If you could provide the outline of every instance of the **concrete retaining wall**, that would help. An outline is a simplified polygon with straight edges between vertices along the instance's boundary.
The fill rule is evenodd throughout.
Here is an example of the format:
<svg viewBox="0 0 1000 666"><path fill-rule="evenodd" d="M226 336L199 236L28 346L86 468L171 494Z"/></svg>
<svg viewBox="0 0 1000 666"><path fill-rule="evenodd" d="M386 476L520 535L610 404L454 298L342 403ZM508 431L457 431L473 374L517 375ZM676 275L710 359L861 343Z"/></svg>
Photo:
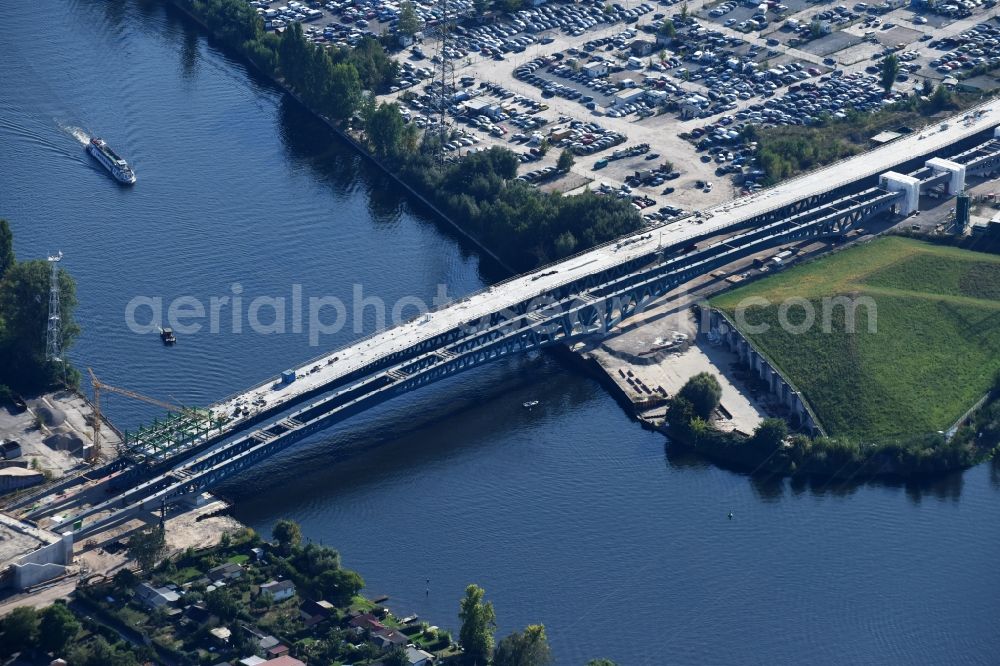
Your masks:
<svg viewBox="0 0 1000 666"><path fill-rule="evenodd" d="M60 539L18 558L12 565L14 570L13 584L14 588L20 590L46 581L64 574L73 557L73 534L67 531Z"/></svg>
<svg viewBox="0 0 1000 666"><path fill-rule="evenodd" d="M826 434L812 410L801 395L794 387L728 319L723 313L713 309L710 313L710 332L719 338L731 351L737 354L744 365L767 385L770 395L781 402L798 419L800 427L814 434Z"/></svg>
<svg viewBox="0 0 1000 666"><path fill-rule="evenodd" d="M59 535L16 520L9 516L0 513L0 525L4 531L19 533L42 545L33 550L17 557L10 564L12 574L10 579L12 587L16 590L21 590L59 576L66 572L66 566L72 563L73 555L73 534L69 532Z"/></svg>

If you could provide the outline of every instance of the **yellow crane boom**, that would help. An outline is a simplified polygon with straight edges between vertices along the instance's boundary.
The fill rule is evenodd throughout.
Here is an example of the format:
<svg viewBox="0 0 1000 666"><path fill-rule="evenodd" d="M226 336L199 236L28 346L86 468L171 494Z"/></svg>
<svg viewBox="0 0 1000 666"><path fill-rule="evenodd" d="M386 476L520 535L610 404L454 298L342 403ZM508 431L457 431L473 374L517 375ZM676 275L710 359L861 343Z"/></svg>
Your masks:
<svg viewBox="0 0 1000 666"><path fill-rule="evenodd" d="M94 393L93 445L93 456L98 456L100 449L101 415L100 406L100 397L101 391L108 391L161 407L169 411L180 413L183 408L170 403L146 396L133 391L109 385L99 381L92 369L88 367L88 372L90 376Z"/></svg>

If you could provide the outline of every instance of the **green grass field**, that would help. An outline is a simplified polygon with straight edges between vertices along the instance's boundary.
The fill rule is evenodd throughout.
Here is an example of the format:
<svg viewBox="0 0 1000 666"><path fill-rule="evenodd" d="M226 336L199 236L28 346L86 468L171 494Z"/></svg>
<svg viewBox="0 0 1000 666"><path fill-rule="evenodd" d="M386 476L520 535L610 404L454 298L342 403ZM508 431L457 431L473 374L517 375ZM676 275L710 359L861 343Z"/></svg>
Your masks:
<svg viewBox="0 0 1000 666"><path fill-rule="evenodd" d="M744 320L751 325L768 324L768 331L747 335L805 396L829 434L872 441L903 437L946 429L987 391L1000 368L1000 257L930 244L898 237L886 237L789 270L722 295L710 303L733 317L742 300L752 297L767 299L771 305L746 307ZM779 326L779 303L792 297L806 299L815 310L815 323L799 335ZM874 308L858 305L853 330L848 330L844 306L827 307L829 326L823 326L824 298L840 296L867 298ZM788 310L787 322L802 324L805 309L795 305Z"/></svg>

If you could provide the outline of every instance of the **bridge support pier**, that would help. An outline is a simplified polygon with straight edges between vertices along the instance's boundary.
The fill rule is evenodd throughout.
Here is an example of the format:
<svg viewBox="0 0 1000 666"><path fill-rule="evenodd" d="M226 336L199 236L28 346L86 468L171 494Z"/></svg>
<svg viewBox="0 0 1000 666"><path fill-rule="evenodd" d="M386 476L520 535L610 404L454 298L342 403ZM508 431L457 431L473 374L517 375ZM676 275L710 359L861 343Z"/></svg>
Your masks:
<svg viewBox="0 0 1000 666"><path fill-rule="evenodd" d="M946 173L950 174L950 178L948 182L948 194L952 195L956 195L960 193L964 190L965 186L966 166L943 158L934 158L926 161L926 167L930 168L936 173Z"/></svg>
<svg viewBox="0 0 1000 666"><path fill-rule="evenodd" d="M880 178L880 186L884 189L891 192L900 191L905 194L900 203L900 213L905 216L909 215L919 209L920 180L914 177L891 171L883 174Z"/></svg>

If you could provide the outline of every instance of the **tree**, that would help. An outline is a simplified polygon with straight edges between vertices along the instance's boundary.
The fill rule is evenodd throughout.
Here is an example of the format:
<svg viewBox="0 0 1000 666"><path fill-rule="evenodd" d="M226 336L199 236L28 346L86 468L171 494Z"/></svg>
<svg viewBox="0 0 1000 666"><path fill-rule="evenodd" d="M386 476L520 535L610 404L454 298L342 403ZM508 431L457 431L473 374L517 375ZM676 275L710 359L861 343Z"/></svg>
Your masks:
<svg viewBox="0 0 1000 666"><path fill-rule="evenodd" d="M899 72L900 67L898 57L894 54L890 54L883 59L880 68L880 79L882 86L886 93L890 92L893 85Z"/></svg>
<svg viewBox="0 0 1000 666"><path fill-rule="evenodd" d="M129 538L127 551L129 558L134 559L143 570L150 570L158 563L164 552L166 546L164 528L158 525L145 527L135 532Z"/></svg>
<svg viewBox="0 0 1000 666"><path fill-rule="evenodd" d="M494 666L548 666L553 660L543 625L529 625L524 632L515 632L502 639L496 649L494 656Z"/></svg>
<svg viewBox="0 0 1000 666"><path fill-rule="evenodd" d="M766 418L757 427L753 435L750 439L750 444L757 450L765 454L769 454L777 450L788 434L788 426L784 420L779 418Z"/></svg>
<svg viewBox="0 0 1000 666"><path fill-rule="evenodd" d="M810 24L809 30L811 39L817 39L824 34L823 30L823 26L820 21L814 19Z"/></svg>
<svg viewBox="0 0 1000 666"><path fill-rule="evenodd" d="M461 601L459 616L461 621L460 642L464 649L464 655L466 663L484 666L489 663L493 650L495 638L496 624L495 612L492 603L484 601L484 589L471 583L466 589L465 596Z"/></svg>
<svg viewBox="0 0 1000 666"><path fill-rule="evenodd" d="M0 654L10 654L24 649L33 644L37 636L39 621L38 613L34 607L20 606L13 609L0 623L0 628L3 632L2 648L0 648Z"/></svg>
<svg viewBox="0 0 1000 666"><path fill-rule="evenodd" d="M13 237L7 220L0 218L0 279L2 279L6 273L15 263L15 257L13 247Z"/></svg>
<svg viewBox="0 0 1000 666"><path fill-rule="evenodd" d="M55 603L47 608L42 612L39 624L39 646L43 650L56 656L62 653L65 649L75 638L81 627L80 623L64 603Z"/></svg>
<svg viewBox="0 0 1000 666"><path fill-rule="evenodd" d="M409 666L410 663L405 651L402 647L397 646L384 656L380 662L385 666Z"/></svg>
<svg viewBox="0 0 1000 666"><path fill-rule="evenodd" d="M397 29L399 33L411 37L420 31L421 23L413 4L410 0L406 0L401 5Z"/></svg>
<svg viewBox="0 0 1000 666"><path fill-rule="evenodd" d="M301 530L296 522L285 519L277 521L272 531L272 537L277 543L280 550L287 555L302 542Z"/></svg>
<svg viewBox="0 0 1000 666"><path fill-rule="evenodd" d="M659 35L663 35L672 39L676 36L676 28L672 20L668 19L664 19L657 31ZM660 51L662 56L661 60L664 60L666 56L665 52Z"/></svg>
<svg viewBox="0 0 1000 666"><path fill-rule="evenodd" d="M217 616L224 622L230 622L238 616L240 609L240 604L228 587L214 589L205 595L205 604L208 611Z"/></svg>
<svg viewBox="0 0 1000 666"><path fill-rule="evenodd" d="M380 157L392 157L402 153L405 126L397 103L381 103L370 115L366 122L366 131L374 152Z"/></svg>
<svg viewBox="0 0 1000 666"><path fill-rule="evenodd" d="M667 425L672 433L687 433L691 426L691 421L695 418L694 407L688 399L675 395L668 404L667 415Z"/></svg>
<svg viewBox="0 0 1000 666"><path fill-rule="evenodd" d="M317 579L317 589L323 597L331 602L344 605L349 604L352 599L364 586L364 579L356 572L351 570L338 568L325 571Z"/></svg>
<svg viewBox="0 0 1000 666"><path fill-rule="evenodd" d="M366 36L354 48L347 50L341 50L335 59L344 59L354 65L357 70L361 83L365 88L378 91L387 88L396 77L399 71L399 63L388 56L381 44L374 37Z"/></svg>
<svg viewBox="0 0 1000 666"><path fill-rule="evenodd" d="M715 376L707 372L701 372L689 379L679 392L678 396L689 401L696 415L707 420L718 406L721 398L722 389Z"/></svg>
<svg viewBox="0 0 1000 666"><path fill-rule="evenodd" d="M575 158L572 152L568 149L564 149L560 154L556 165L559 170L564 172L569 171L575 162Z"/></svg>
<svg viewBox="0 0 1000 666"><path fill-rule="evenodd" d="M136 666L140 663L139 659L125 643L112 645L102 636L97 636L95 639L85 644L77 644L69 652L69 662L75 666Z"/></svg>
<svg viewBox="0 0 1000 666"><path fill-rule="evenodd" d="M689 13L688 5L686 1L682 5L680 12L680 17L682 21L686 21Z"/></svg>
<svg viewBox="0 0 1000 666"><path fill-rule="evenodd" d="M305 576L316 577L327 571L338 569L341 565L340 553L331 547L313 543L309 543L303 547L296 549L292 558L291 563L296 571Z"/></svg>
<svg viewBox="0 0 1000 666"><path fill-rule="evenodd" d="M250 654L255 652L258 646L254 636L241 625L235 622L231 628L230 644L231 648L239 654Z"/></svg>
<svg viewBox="0 0 1000 666"><path fill-rule="evenodd" d="M930 112L936 112L942 110L951 106L951 94L947 87L939 84L934 90L934 91L930 98Z"/></svg>
<svg viewBox="0 0 1000 666"><path fill-rule="evenodd" d="M124 591L130 590L138 584L139 580L135 573L130 569L126 568L122 568L113 577L114 584L119 590Z"/></svg>
<svg viewBox="0 0 1000 666"><path fill-rule="evenodd" d="M473 0L473 8L476 20L482 20L489 8L490 0Z"/></svg>
<svg viewBox="0 0 1000 666"><path fill-rule="evenodd" d="M924 79L922 83L921 92L922 96L930 96L934 90L934 85L930 79Z"/></svg>
<svg viewBox="0 0 1000 666"><path fill-rule="evenodd" d="M556 255L558 258L569 256L577 246L578 242L574 235L571 231L567 230L557 237L554 246Z"/></svg>

